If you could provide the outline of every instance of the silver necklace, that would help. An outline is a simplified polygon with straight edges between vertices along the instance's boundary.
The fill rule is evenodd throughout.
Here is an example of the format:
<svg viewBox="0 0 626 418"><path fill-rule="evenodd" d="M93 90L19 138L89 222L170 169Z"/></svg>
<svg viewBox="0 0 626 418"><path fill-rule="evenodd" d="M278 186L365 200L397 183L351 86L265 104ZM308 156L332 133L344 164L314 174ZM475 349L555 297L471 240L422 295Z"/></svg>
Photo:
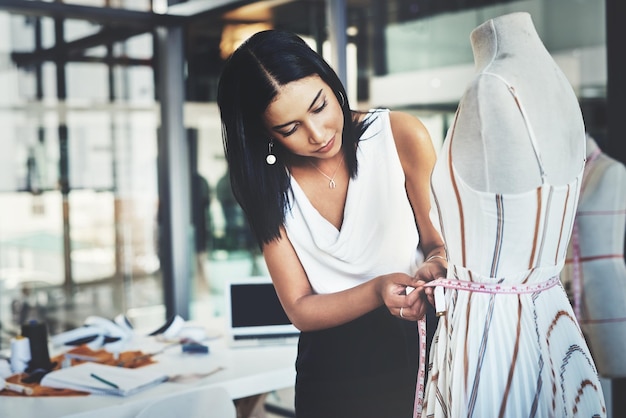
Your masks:
<svg viewBox="0 0 626 418"><path fill-rule="evenodd" d="M313 161L309 160L310 164L326 178L329 180L329 188L332 189L336 188L336 184L335 180L334 180L338 172L338 170L342 164L344 159L342 157L335 170L331 178L330 176L329 176L316 166L313 162Z"/></svg>

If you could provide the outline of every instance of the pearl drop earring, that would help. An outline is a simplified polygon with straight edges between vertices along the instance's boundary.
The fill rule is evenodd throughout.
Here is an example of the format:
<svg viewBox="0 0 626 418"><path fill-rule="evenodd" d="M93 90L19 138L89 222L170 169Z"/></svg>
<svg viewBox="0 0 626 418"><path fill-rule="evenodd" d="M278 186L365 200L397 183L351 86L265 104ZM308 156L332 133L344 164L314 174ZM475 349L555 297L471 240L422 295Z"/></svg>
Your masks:
<svg viewBox="0 0 626 418"><path fill-rule="evenodd" d="M275 164L276 160L276 157L273 153L272 155L273 141L271 139L268 145L269 151L268 149L268 154L266 157L266 162L268 165L272 165Z"/></svg>

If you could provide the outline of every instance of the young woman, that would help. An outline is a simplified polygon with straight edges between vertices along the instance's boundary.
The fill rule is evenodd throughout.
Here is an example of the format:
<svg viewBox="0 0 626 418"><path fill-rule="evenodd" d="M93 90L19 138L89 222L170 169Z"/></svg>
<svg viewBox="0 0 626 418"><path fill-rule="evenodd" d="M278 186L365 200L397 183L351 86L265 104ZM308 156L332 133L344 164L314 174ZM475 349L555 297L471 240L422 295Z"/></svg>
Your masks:
<svg viewBox="0 0 626 418"><path fill-rule="evenodd" d="M296 35L280 31L259 32L237 49L224 68L219 84L218 103L222 117L224 146L234 194L245 213L259 243L281 303L294 325L301 330L298 352L295 407L298 418L367 417L411 417L414 404L418 361L416 320L426 314L428 305L423 283L446 275L443 241L429 219L430 201L429 177L436 158L428 132L418 119L403 113L375 110L365 113L351 111L343 85L328 64Z"/></svg>

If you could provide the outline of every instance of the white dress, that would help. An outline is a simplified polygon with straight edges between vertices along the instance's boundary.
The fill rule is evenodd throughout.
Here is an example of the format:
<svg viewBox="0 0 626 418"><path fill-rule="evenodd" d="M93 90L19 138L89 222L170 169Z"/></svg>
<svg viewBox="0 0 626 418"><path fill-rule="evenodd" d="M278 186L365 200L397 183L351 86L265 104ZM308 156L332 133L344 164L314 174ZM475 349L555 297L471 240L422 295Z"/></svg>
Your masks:
<svg viewBox="0 0 626 418"><path fill-rule="evenodd" d="M577 205L584 162L580 160L580 172L569 184L553 185L542 174L543 185L523 193L497 194L473 189L456 173L450 149L454 136L454 126L449 132L432 175L432 187L448 257L448 280L455 283L500 284L502 293L472 291L447 288L445 292L446 314L440 318L431 348L422 417L472 417L481 418L504 417L601 417L607 414L595 365L558 276L563 267ZM543 173L539 150L520 100L512 95L511 100L517 99L522 117L526 119L528 134L537 155L538 169Z"/></svg>

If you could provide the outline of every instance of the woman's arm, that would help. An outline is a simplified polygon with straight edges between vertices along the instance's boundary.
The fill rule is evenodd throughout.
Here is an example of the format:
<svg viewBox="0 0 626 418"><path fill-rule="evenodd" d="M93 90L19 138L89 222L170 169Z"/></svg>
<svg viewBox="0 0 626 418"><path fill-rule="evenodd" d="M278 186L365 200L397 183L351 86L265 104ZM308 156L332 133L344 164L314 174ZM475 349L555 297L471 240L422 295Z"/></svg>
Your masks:
<svg viewBox="0 0 626 418"><path fill-rule="evenodd" d="M311 331L333 327L349 322L382 305L386 304L392 313L398 315L401 307L410 305L415 296L405 296L404 289L413 282L413 278L403 273L393 273L377 277L352 288L343 291L327 294L316 294L311 287L306 274L294 249L283 228L281 228L280 238L265 245L263 251L266 263L273 282L282 305L294 326L302 331Z"/></svg>
<svg viewBox="0 0 626 418"><path fill-rule="evenodd" d="M431 200L430 178L436 159L436 154L429 133L420 120L408 114L400 112L390 112L392 130L405 176L407 194L412 207L420 237L421 246L424 253L426 262L421 265L416 275L416 279L426 282L437 278L446 276L447 263L445 259L445 249L443 239L430 220ZM431 299L432 293L432 288L426 288L426 293Z"/></svg>

